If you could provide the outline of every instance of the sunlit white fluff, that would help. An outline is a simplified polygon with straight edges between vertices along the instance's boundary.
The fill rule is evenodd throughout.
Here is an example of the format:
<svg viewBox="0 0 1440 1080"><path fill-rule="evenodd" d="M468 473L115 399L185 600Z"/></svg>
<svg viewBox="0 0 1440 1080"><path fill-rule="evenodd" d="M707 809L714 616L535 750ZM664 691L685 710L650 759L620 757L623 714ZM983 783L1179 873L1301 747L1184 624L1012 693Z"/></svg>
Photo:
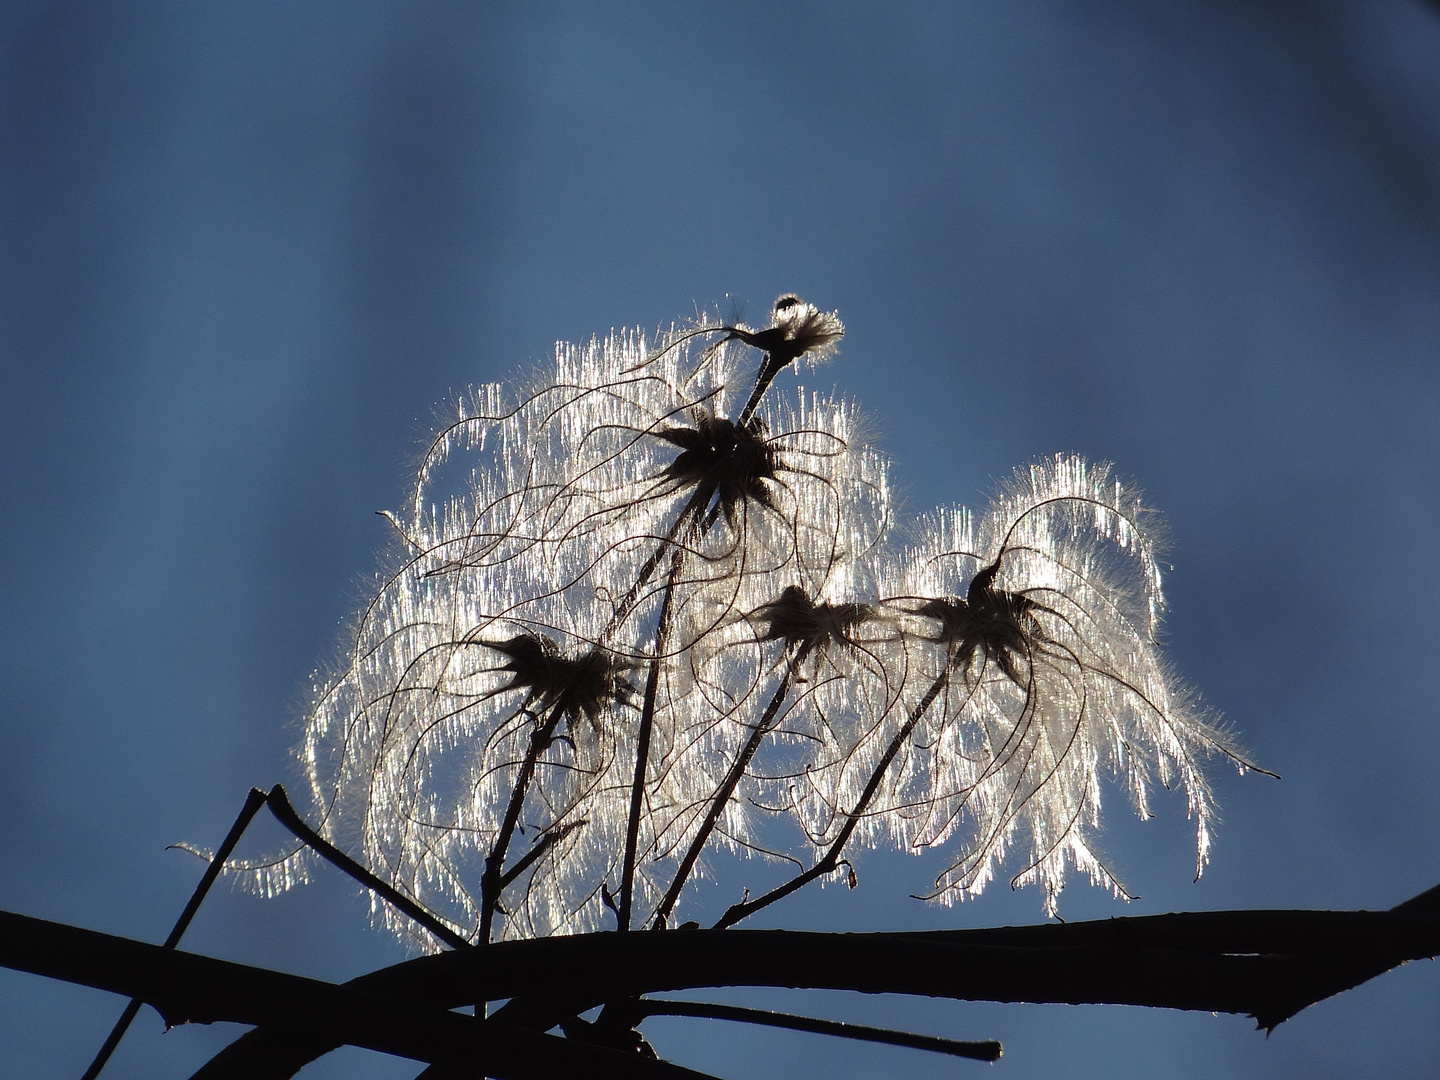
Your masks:
<svg viewBox="0 0 1440 1080"><path fill-rule="evenodd" d="M637 912L651 908L713 778L743 734L769 672L753 664L738 681L680 658L708 650L705 640L744 622L744 613L795 582L819 590L847 581L855 563L875 551L891 521L885 463L860 441L854 408L811 395L761 408L746 431L767 462L761 498L709 499L699 506L693 476L673 476L679 433L728 415L754 378L755 359L738 346L710 347L695 333L657 348L635 333L557 349L555 370L538 373L516 391L490 385L467 397L424 457L408 511L395 517L398 565L357 622L355 647L341 673L317 696L301 751L324 834L427 907L472 935L478 926L480 879L532 734L541 722L496 645L529 634L570 660L598 651L624 673L627 692L603 703L596 716L569 718L538 761L507 864L544 839L545 855L505 890L499 933L507 938L591 929L607 924L602 889L617 887L633 773L639 695L655 652L658 612L668 591L675 630L663 649L635 887ZM300 856L254 870L266 889L286 886L304 870ZM735 804L717 842L745 840L744 804ZM384 920L405 934L403 922L384 910Z"/></svg>
<svg viewBox="0 0 1440 1080"><path fill-rule="evenodd" d="M786 295L764 331L704 322L652 339L630 332L557 348L555 362L510 386L485 386L461 400L421 459L409 505L395 516L393 568L356 622L353 648L317 693L300 752L322 834L475 940L491 911L494 938L534 937L614 926L646 685L654 677L653 731L641 778L632 926L682 916L715 848L821 865L849 844L955 851L935 894L945 902L979 892L1013 854L1018 884L1039 883L1049 913L1070 869L1121 892L1093 849L1104 782L1118 779L1144 816L1152 782L1183 787L1197 828L1197 865L1206 863L1213 808L1198 759L1215 749L1239 759L1166 666L1154 642L1163 605L1153 517L1107 467L1064 456L1021 469L980 516L949 509L921 517L902 551L889 546L894 514L888 472L851 403L765 388L781 369L831 354L843 330L837 316ZM502 853L505 868L540 854L505 885L493 913L480 887L518 790L518 829ZM306 855L243 868L268 892L304 879ZM414 932L379 903L378 916L404 937Z"/></svg>
<svg viewBox="0 0 1440 1080"><path fill-rule="evenodd" d="M915 773L908 805L897 809L914 846L954 845L960 855L938 881L940 897L951 899L979 892L1014 848L1022 862L1013 883L1039 885L1050 914L1070 867L1118 893L1124 893L1091 846L1099 825L1103 781L1122 783L1141 817L1148 817L1150 784L1181 785L1197 829L1197 873L1208 859L1213 802L1198 760L1215 750L1240 759L1173 674L1155 644L1163 604L1154 519L1135 492L1112 477L1110 466L1059 456L1017 471L978 519L962 511L941 511L923 518L908 556L898 604L910 610L912 643L930 642L928 661L917 666L918 684L944 687L913 739L926 757ZM989 625L992 639L1018 643L1008 649L967 646L954 627ZM1003 615L988 624L968 613L967 604Z"/></svg>

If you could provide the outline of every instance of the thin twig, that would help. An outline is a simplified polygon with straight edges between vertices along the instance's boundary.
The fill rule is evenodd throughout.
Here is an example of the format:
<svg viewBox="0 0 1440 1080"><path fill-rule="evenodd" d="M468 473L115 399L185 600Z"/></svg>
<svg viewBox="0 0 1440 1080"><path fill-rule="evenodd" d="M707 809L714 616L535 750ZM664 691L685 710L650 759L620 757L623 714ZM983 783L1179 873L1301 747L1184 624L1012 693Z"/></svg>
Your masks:
<svg viewBox="0 0 1440 1080"><path fill-rule="evenodd" d="M617 914L618 928L622 932L630 930L636 856L646 774L663 656L667 648L671 628L673 595L683 563L683 553L678 549L672 557L671 569L656 630L655 651L650 666L637 736L636 761L632 787L621 881L620 904Z"/></svg>
<svg viewBox="0 0 1440 1080"><path fill-rule="evenodd" d="M963 1041L777 1012L718 1004L682 1001L647 999L637 1003L641 1018L658 1015L719 1019L807 1032L929 1051L980 1061L991 1062L998 1060L1004 1052L1001 1043L995 1040Z"/></svg>
<svg viewBox="0 0 1440 1080"><path fill-rule="evenodd" d="M671 550L684 526L692 527L703 518L706 503L711 494L708 488L701 486L690 498L655 551L640 568L636 580L618 606L600 636L602 640L608 638L625 620L639 601L641 592L667 552Z"/></svg>
<svg viewBox="0 0 1440 1080"><path fill-rule="evenodd" d="M471 942L425 909L336 848L303 821L290 803L283 786L276 784L265 798L272 813L281 824L328 861L382 898L443 942L457 949L470 947Z"/></svg>
<svg viewBox="0 0 1440 1080"><path fill-rule="evenodd" d="M558 828L551 829L538 839L526 854L500 876L499 886L502 891L548 851L555 844L575 830L589 823L585 821L572 821Z"/></svg>
<svg viewBox="0 0 1440 1080"><path fill-rule="evenodd" d="M224 839L213 855L204 873L162 947L166 949L175 949L244 832L268 797L262 790L252 788L248 794L242 808ZM96 1080L138 1013L143 1001L132 997L81 1079Z"/></svg>
<svg viewBox="0 0 1440 1080"><path fill-rule="evenodd" d="M535 728L524 760L512 790L509 805L482 875L482 904L479 939L482 944L489 942L502 887L503 867L509 844L518 823L520 813L541 751L548 746L562 716L566 702L563 694L551 709L546 719Z"/></svg>
<svg viewBox="0 0 1440 1080"><path fill-rule="evenodd" d="M949 681L951 668L947 665L909 716L905 724L892 739L852 810L847 814L845 823L823 858L812 867L754 900L748 900L732 905L715 925L715 929L723 929L733 925L759 910L787 896L824 874L834 872L840 864L841 854L879 788L885 774L915 727Z"/></svg>
<svg viewBox="0 0 1440 1080"><path fill-rule="evenodd" d="M656 912L653 923L656 928L664 927L686 881L726 806L766 736L772 729L800 666L810 653L814 643L813 638L803 644L786 666L784 676L742 750L712 798L707 812L680 865L672 882Z"/></svg>

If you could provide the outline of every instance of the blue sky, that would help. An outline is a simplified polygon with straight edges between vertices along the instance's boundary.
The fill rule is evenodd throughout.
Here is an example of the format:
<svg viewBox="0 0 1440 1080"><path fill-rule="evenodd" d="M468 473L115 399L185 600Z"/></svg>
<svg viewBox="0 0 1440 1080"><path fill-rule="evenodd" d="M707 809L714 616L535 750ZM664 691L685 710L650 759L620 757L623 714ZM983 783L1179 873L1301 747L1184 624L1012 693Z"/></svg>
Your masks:
<svg viewBox="0 0 1440 1080"><path fill-rule="evenodd" d="M1440 740L1435 689L1440 635L1440 9L1411 0L1371 4L1261 2L725 5L10 3L0 13L0 766L0 907L158 942L183 904L199 866L167 843L217 843L250 787L287 779L310 674L333 656L387 536L376 511L401 501L407 463L439 402L613 326L665 324L705 307L761 320L777 293L795 291L846 319L843 352L806 383L859 399L914 510L983 498L1016 464L1062 450L1113 460L1164 511L1171 530L1169 655L1280 781L1215 772L1223 819L1212 866L1197 884L1181 801L1142 826L1113 799L1106 854L1140 899L1126 906L1077 883L1061 899L1067 918L1241 907L1387 907L1440 881ZM1266 1039L1241 1018L1111 1009L813 998L830 1015L1007 1043L1006 1077L1433 1075L1440 1066L1440 977L1420 963L1303 1014ZM326 881L269 903L223 887L200 914L188 947L335 980L399 958L346 881ZM950 1075L956 1065L914 1054L672 1019L647 1026L663 1053L724 1077ZM830 888L774 910L773 925L875 930L1040 921L1039 895L1000 888L953 910L910 901L923 867L876 857L854 892ZM122 1005L107 995L1 972L0 1045L17 1076L78 1076ZM183 1077L234 1035L228 1028L160 1030L145 1011L106 1076ZM352 1053L315 1067L313 1076L413 1076L414 1066Z"/></svg>

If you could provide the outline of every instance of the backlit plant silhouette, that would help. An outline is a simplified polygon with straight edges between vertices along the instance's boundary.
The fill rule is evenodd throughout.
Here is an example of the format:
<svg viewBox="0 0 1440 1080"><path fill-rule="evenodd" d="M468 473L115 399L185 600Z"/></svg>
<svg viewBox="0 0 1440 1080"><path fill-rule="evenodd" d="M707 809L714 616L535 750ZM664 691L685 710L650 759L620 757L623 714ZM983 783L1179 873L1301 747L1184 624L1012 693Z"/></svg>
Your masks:
<svg viewBox="0 0 1440 1080"><path fill-rule="evenodd" d="M771 384L784 368L830 355L844 331L837 315L784 295L764 330L704 321L650 340L635 332L557 349L555 366L512 389L488 385L464 400L423 458L408 511L395 516L396 567L358 621L350 663L318 694L301 752L323 836L474 942L684 920L713 849L756 855L793 868L770 892L732 904L719 925L731 925L820 876L848 873L851 846L946 847L952 858L933 895L946 901L979 892L1016 848L1016 884L1038 883L1050 914L1070 866L1119 894L1124 891L1091 851L1105 780L1119 780L1143 816L1151 782L1181 785L1197 827L1198 866L1208 857L1211 799L1198 760L1214 750L1245 763L1171 675L1154 642L1163 605L1152 513L1107 467L1064 456L1022 468L981 515L941 510L897 529L884 458L866 444L854 406L802 391L785 398ZM303 879L309 852L247 868L267 892ZM403 936L418 932L410 918L377 901L377 915Z"/></svg>
<svg viewBox="0 0 1440 1080"><path fill-rule="evenodd" d="M887 469L851 403L774 385L784 370L830 356L844 332L838 316L783 295L764 329L703 320L650 338L631 332L557 350L554 367L463 398L421 458L409 503L394 515L390 570L356 621L346 660L318 684L300 752L311 804L306 823L281 788L253 791L163 947L0 912L0 964L130 995L132 999L83 1079L96 1077L144 1001L173 1023L227 1019L254 1026L196 1074L196 1080L287 1076L347 1042L429 1063L425 1078L700 1077L655 1057L638 1028L656 1014L743 1021L995 1061L998 1042L967 1042L652 994L709 987L793 987L1005 1001L1111 1003L1250 1013L1263 1028L1407 960L1440 953L1440 886L1384 912L1216 912L920 934L827 934L727 929L819 879L856 883L855 848L942 853L930 899L948 903L977 894L1000 873L1037 890L1050 916L1070 870L1121 896L1125 890L1094 852L1104 797L1117 786L1145 818L1154 784L1182 789L1196 830L1197 874L1209 858L1212 800L1201 766L1208 755L1253 769L1162 658L1156 640L1164 607L1155 516L1108 465L1062 455L1018 468L981 512L946 507L897 523ZM176 952L180 937L223 868L270 894L304 880L322 857L366 885L377 921L430 954L338 985ZM302 844L272 860L230 861L246 824L266 804ZM754 897L724 873L744 856L769 884Z"/></svg>

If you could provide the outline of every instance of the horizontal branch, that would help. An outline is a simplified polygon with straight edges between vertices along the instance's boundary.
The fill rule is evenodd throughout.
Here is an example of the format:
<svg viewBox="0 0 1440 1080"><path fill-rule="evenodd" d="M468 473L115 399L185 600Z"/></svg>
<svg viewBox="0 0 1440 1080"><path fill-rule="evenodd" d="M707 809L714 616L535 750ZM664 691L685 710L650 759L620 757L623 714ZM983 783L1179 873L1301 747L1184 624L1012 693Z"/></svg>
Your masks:
<svg viewBox="0 0 1440 1080"><path fill-rule="evenodd" d="M567 1015L623 996L723 986L761 986L844 990L1008 1002L1129 1005L1248 1014L1268 1030L1314 1003L1410 960L1440 956L1440 900L1434 891L1389 911L1243 911L1188 913L997 929L906 933L824 934L791 931L691 930L628 935L602 934L497 943L482 951L421 957L366 977L368 984L403 997L421 992L456 1001L550 996L563 986Z"/></svg>
<svg viewBox="0 0 1440 1080"><path fill-rule="evenodd" d="M753 930L679 930L624 934L604 933L500 943L411 960L362 977L343 987L218 961L13 915L0 915L0 964L139 997L154 1004L170 1020L230 1020L263 1026L240 1042L272 1053L306 1043L317 1054L345 1042L434 1061L458 1051L460 1037L480 1055L501 1055L484 1068L496 1076L538 1076L578 1044L537 1033L604 1002L656 992L732 986L828 989L1009 1002L1130 1005L1249 1014L1268 1030L1306 1007L1407 961L1440 955L1440 891L1438 887L1388 911L1240 911L1174 914L1066 924L939 932L846 934ZM517 1015L501 1028L439 1011L473 1002L528 998L532 1015ZM289 1076L259 1069L206 1075ZM621 1064L644 1059L614 1055ZM231 1064L248 1059L237 1049Z"/></svg>
<svg viewBox="0 0 1440 1080"><path fill-rule="evenodd" d="M0 965L141 999L159 1010L167 1025L224 1021L261 1026L308 1039L314 1032L325 1032L343 1043L420 1061L445 1063L502 1080L565 1080L580 1075L630 1080L710 1080L703 1075L680 1067L519 1028L515 1028L367 991L229 962L0 911Z"/></svg>

